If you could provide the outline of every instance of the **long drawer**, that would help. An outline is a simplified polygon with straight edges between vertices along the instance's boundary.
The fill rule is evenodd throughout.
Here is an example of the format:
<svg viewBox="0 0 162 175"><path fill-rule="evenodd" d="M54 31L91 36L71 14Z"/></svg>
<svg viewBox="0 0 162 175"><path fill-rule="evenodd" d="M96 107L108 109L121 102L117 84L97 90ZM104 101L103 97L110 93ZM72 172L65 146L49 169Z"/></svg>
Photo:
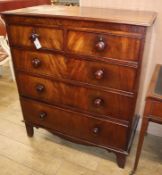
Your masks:
<svg viewBox="0 0 162 175"><path fill-rule="evenodd" d="M64 83L62 82L50 80L48 79L31 76L23 73L19 73L17 76L18 84L20 95L24 96L43 101L49 103L59 105L66 105L66 106L78 109L82 111L89 112L96 114L104 115L108 115L121 120L125 120L127 121L131 120L134 110L134 98L123 95L112 93L91 88L92 87L85 87L77 85Z"/></svg>
<svg viewBox="0 0 162 175"><path fill-rule="evenodd" d="M67 50L70 52L82 55L87 55L99 57L104 57L122 60L131 61L138 61L139 59L139 54L141 43L140 39L132 37L114 35L101 33L89 32L77 31L73 30L69 30L67 36Z"/></svg>
<svg viewBox="0 0 162 175"><path fill-rule="evenodd" d="M8 28L8 34L10 38L10 44L16 46L34 48L36 48L34 44L34 41L37 37L39 41L42 47L42 48L49 49L63 50L63 30L58 28L54 28L36 27L29 26L15 25L10 25Z"/></svg>
<svg viewBox="0 0 162 175"><path fill-rule="evenodd" d="M137 70L134 68L123 66L118 65L92 61L76 59L57 54L53 54L41 52L23 51L25 50L12 49L13 61L14 59L15 67L16 69L34 73L36 74L43 75L54 76L60 78L64 78L73 80L87 83L92 84L99 86L112 88L121 90L125 91L134 92L136 81Z"/></svg>
<svg viewBox="0 0 162 175"><path fill-rule="evenodd" d="M119 149L126 150L128 127L124 125L120 125L106 120L97 119L90 116L79 113L73 111L67 110L49 105L48 105L41 103L36 102L31 100L21 99L21 103L25 121L40 126L51 129L55 131L60 132L66 135L82 139L95 144L102 146L113 147L117 149Z"/></svg>

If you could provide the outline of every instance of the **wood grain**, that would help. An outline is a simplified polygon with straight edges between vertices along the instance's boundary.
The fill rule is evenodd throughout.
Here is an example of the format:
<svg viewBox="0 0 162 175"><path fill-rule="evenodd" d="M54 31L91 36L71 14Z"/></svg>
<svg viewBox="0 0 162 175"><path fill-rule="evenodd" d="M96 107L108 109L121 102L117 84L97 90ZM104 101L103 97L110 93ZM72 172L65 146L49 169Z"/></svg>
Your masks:
<svg viewBox="0 0 162 175"><path fill-rule="evenodd" d="M92 118L88 116L70 111L39 103L29 100L22 100L21 103L23 107L23 111L25 118L27 122L46 127L50 129L53 129L57 131L60 131L65 134L71 135L71 136L87 140L91 142L96 143L100 145L106 145L112 147L116 147L119 149L125 149L125 143L127 135L127 127L122 126L114 123L110 123L109 121L105 121L98 119ZM41 111L46 112L47 116L42 120L39 115L40 115ZM98 132L94 132L94 128L98 128ZM80 127L78 130L78 125L81 125L80 124L85 127ZM120 138L120 142L119 142L117 138ZM114 133L113 135L111 134Z"/></svg>
<svg viewBox="0 0 162 175"><path fill-rule="evenodd" d="M51 131L51 132L74 142L97 146L112 151L116 154L119 167L123 168L126 160L126 156L129 152L137 123L137 118L134 114L138 91L144 45L146 35L147 27L153 24L156 14L151 12L135 12L105 9L60 7L43 6L3 13L3 17L6 21L8 33L20 97L34 101L25 105L21 108L25 110L24 117L26 119L27 132L29 136L33 136L33 127L42 127ZM97 140L93 139L89 134L90 126L96 121L100 121L104 131ZM42 122L48 116L46 111L40 111L39 118L33 118L34 110L30 110L33 102L36 111L40 107L50 111L50 117L46 124L41 124L40 118ZM43 47L37 51L29 41L33 29ZM70 120L77 128L76 135L71 134L71 127L64 128ZM98 134L101 127L93 127L93 133ZM85 119L86 132L84 132L81 124ZM116 134L116 132L126 133L121 136ZM106 137L106 133L111 135L110 140ZM51 125L56 122L54 120L58 121L58 125ZM62 117L57 117L58 113L62 114ZM59 106L59 111L54 111ZM52 112L57 115L52 117ZM123 127L128 129L123 132ZM51 106L48 110L47 104ZM70 114L76 113L76 116ZM37 104L41 101L41 105ZM64 118L68 119L65 122Z"/></svg>
<svg viewBox="0 0 162 175"><path fill-rule="evenodd" d="M62 50L63 48L63 31L60 29L54 29L37 27L25 26L15 25L13 25L8 28L8 32L10 36L10 41L11 45L23 46L25 47L34 48L36 49L32 40L31 41L31 36L33 33L38 34L39 37L38 38L42 46L42 48L47 48L51 49Z"/></svg>
<svg viewBox="0 0 162 175"><path fill-rule="evenodd" d="M21 95L43 101L49 103L68 106L74 108L79 109L86 112L87 111L92 113L96 113L98 114L111 116L122 120L131 121L131 117L133 114L134 110L134 98L111 93L98 90L94 90L90 88L85 88L70 84L67 84L59 82L27 75L25 74L18 74L17 79L20 92ZM95 104L95 100L99 98L104 102L99 105L99 106ZM37 91L37 86L38 86L41 85L45 88L40 92Z"/></svg>
<svg viewBox="0 0 162 175"><path fill-rule="evenodd" d="M69 20L62 18L53 18L55 19L54 21L52 17L48 17L44 16L44 18L39 16L29 16L26 18L25 16L13 15L3 15L1 16L5 19L7 16L7 20L5 20L6 23L11 25L18 24L36 26L47 27L51 27L51 28L60 26L58 27L66 26L67 29L77 29L86 31L93 30L94 32L94 29L99 32L103 32L112 34L128 36L133 36L131 37L137 36L140 38L145 37L146 29L146 27L144 26L139 26L121 23L109 23L83 20L67 19ZM45 18L46 20L43 19Z"/></svg>
<svg viewBox="0 0 162 175"><path fill-rule="evenodd" d="M61 78L73 80L96 85L101 86L106 88L107 87L113 88L125 91L134 92L135 90L136 79L137 69L129 67L116 65L117 64L109 64L104 62L85 60L74 58L68 56L64 56L60 54L52 54L44 52L39 53L41 52L26 51L17 49L12 49L13 60L15 64L15 68L18 70L30 72L39 75L48 75L46 76ZM102 77L98 79L96 73L100 70L104 71ZM38 67L34 67L33 62L36 59L40 61L40 65Z"/></svg>
<svg viewBox="0 0 162 175"><path fill-rule="evenodd" d="M88 32L74 31L70 30L72 31L68 31L67 42L67 49L70 53L71 52L78 54L87 55L92 55L98 57L105 57L124 60L138 61L139 59L138 55L139 53L140 45L141 43L139 39L132 38L112 35L106 35L103 33L96 33ZM102 51L97 50L96 45L99 41L101 37L106 46L104 50Z"/></svg>
<svg viewBox="0 0 162 175"><path fill-rule="evenodd" d="M51 6L45 5L43 6L27 8L22 10L11 11L2 14L8 14L25 15L23 14L30 16L49 16L57 18L57 17L62 18L70 19L85 20L105 22L120 23L130 24L144 26L151 26L156 18L156 12L152 12L136 11L124 10L108 9L100 8L77 7L56 6Z"/></svg>

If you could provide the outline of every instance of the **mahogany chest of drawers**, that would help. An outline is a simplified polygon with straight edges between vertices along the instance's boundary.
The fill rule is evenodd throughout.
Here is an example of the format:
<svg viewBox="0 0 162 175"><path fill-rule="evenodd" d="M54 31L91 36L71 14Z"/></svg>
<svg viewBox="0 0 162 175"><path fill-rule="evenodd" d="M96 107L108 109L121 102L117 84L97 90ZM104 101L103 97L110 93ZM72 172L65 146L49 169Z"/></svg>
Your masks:
<svg viewBox="0 0 162 175"><path fill-rule="evenodd" d="M124 167L126 158L129 152L137 124L138 118L135 114L136 99L137 99L142 58L147 27L152 25L155 19L156 14L151 12L135 12L131 11L76 7L42 6L12 11L3 13L3 17L6 22L9 40L20 98L24 119L28 135L33 137L33 127L41 127L69 140L79 143L100 147L116 153L118 166Z"/></svg>

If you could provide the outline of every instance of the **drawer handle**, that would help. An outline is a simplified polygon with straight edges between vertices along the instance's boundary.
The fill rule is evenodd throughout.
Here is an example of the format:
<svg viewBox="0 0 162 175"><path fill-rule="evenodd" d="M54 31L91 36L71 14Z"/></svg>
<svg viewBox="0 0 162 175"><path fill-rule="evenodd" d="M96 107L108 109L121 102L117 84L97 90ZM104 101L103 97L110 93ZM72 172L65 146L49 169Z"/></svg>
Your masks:
<svg viewBox="0 0 162 175"><path fill-rule="evenodd" d="M104 100L100 98L96 98L94 101L94 105L98 107L103 106L104 101L102 101Z"/></svg>
<svg viewBox="0 0 162 175"><path fill-rule="evenodd" d="M36 68L40 67L41 63L41 61L39 59L35 58L32 60L32 64L34 68Z"/></svg>
<svg viewBox="0 0 162 175"><path fill-rule="evenodd" d="M30 37L31 41L33 41L33 42L40 37L39 36L38 34L33 32Z"/></svg>
<svg viewBox="0 0 162 175"><path fill-rule="evenodd" d="M101 70L97 70L95 73L95 78L98 79L102 79L104 75L104 71L100 69Z"/></svg>
<svg viewBox="0 0 162 175"><path fill-rule="evenodd" d="M41 84L38 84L36 87L36 91L39 93L43 92L45 90L45 86Z"/></svg>
<svg viewBox="0 0 162 175"><path fill-rule="evenodd" d="M93 128L93 132L94 134L98 134L99 133L99 129L100 128L97 127Z"/></svg>
<svg viewBox="0 0 162 175"><path fill-rule="evenodd" d="M95 46L97 50L98 51L102 51L106 48L106 44L103 38L104 37L99 37L99 42L98 40Z"/></svg>
<svg viewBox="0 0 162 175"><path fill-rule="evenodd" d="M39 114L39 118L42 120L43 120L47 117L47 113L46 112L42 112Z"/></svg>

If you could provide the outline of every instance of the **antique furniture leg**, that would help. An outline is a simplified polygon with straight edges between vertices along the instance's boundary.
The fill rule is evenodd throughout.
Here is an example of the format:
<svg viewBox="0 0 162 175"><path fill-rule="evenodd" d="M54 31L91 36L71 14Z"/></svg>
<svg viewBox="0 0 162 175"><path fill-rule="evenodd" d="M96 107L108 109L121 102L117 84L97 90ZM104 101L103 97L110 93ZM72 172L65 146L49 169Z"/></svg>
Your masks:
<svg viewBox="0 0 162 175"><path fill-rule="evenodd" d="M138 165L139 159L141 152L142 147L144 139L144 137L148 127L149 119L146 117L144 117L142 122L141 131L140 132L138 145L137 150L135 162L133 170L133 174L136 170Z"/></svg>
<svg viewBox="0 0 162 175"><path fill-rule="evenodd" d="M116 159L117 163L120 168L124 168L126 161L126 155L124 155L120 153L116 153Z"/></svg>
<svg viewBox="0 0 162 175"><path fill-rule="evenodd" d="M147 136L148 132L147 134L148 130L149 124L148 124L145 130L145 136ZM148 121L149 123L149 119L148 117Z"/></svg>
<svg viewBox="0 0 162 175"><path fill-rule="evenodd" d="M27 134L29 137L32 137L34 133L34 129L33 126L30 125L25 123Z"/></svg>

